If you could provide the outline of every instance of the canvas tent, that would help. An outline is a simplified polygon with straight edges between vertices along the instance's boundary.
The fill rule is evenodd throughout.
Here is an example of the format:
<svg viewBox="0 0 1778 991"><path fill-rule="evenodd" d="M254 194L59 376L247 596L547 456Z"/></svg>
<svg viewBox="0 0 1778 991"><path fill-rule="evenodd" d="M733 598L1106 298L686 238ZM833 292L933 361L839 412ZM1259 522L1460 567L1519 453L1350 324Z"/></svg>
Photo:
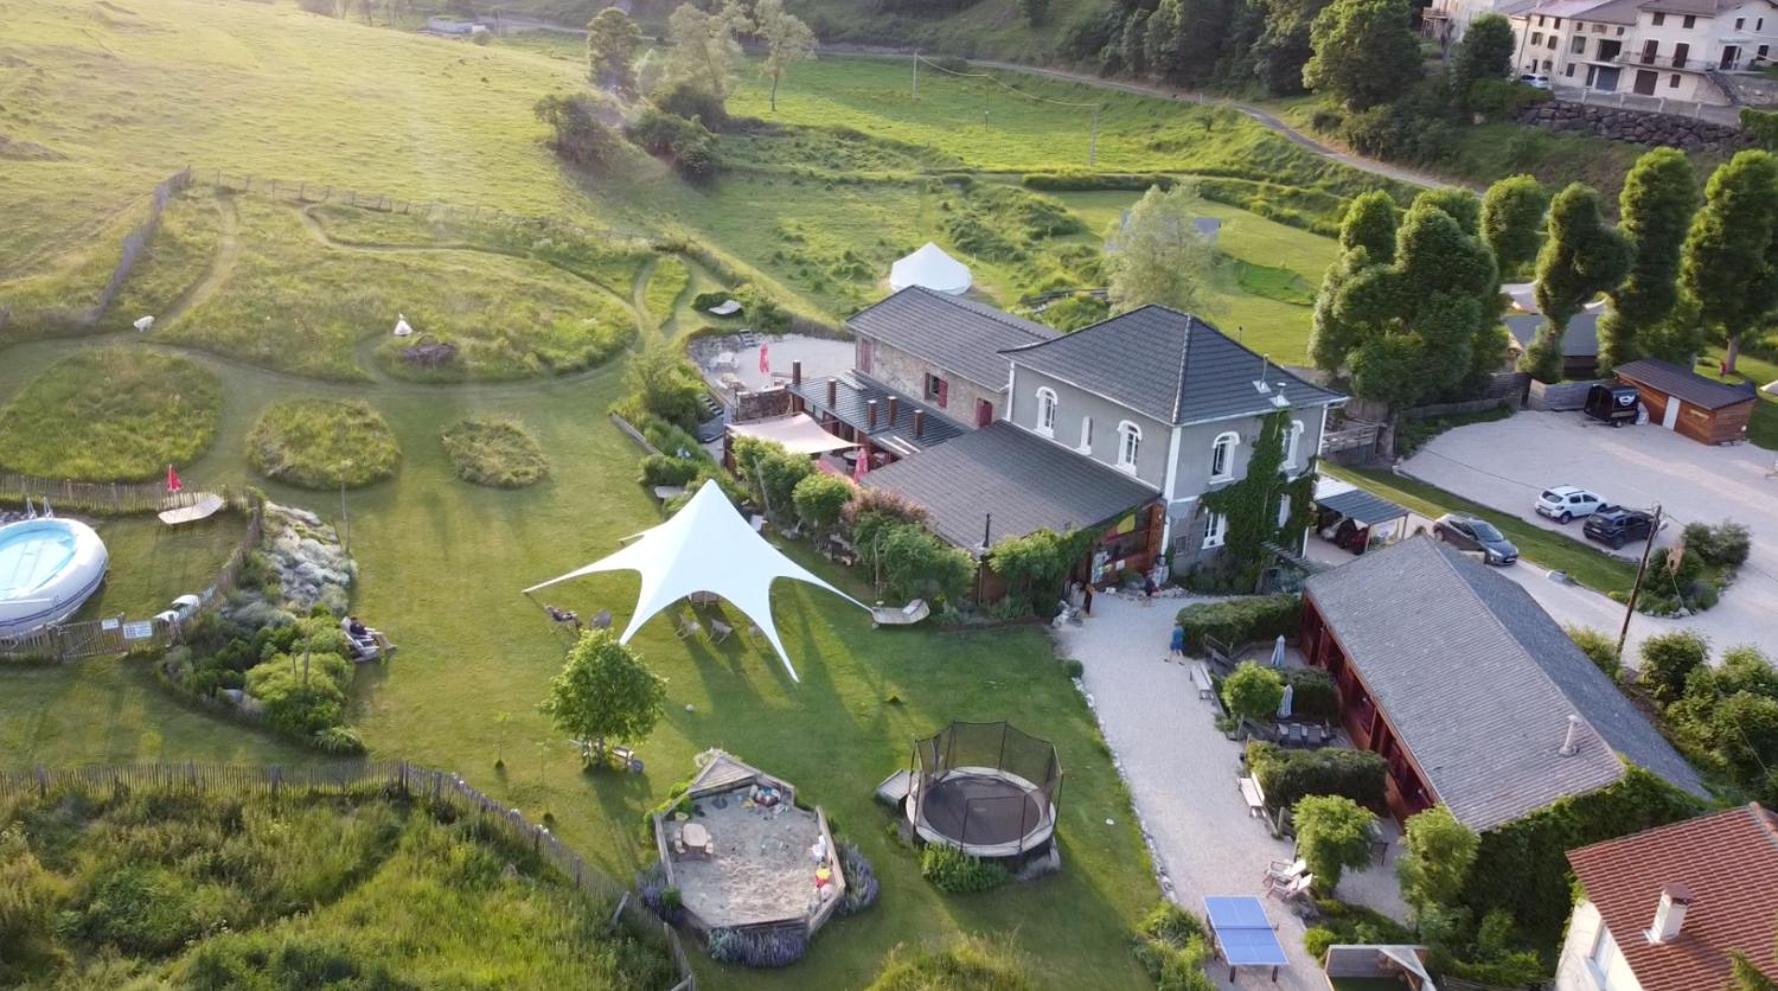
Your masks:
<svg viewBox="0 0 1778 991"><path fill-rule="evenodd" d="M890 276L891 290L898 292L911 286L918 286L931 290L952 295L960 295L968 291L972 283L969 269L931 241L907 256L893 263Z"/></svg>
<svg viewBox="0 0 1778 991"><path fill-rule="evenodd" d="M791 578L820 587L869 612L869 607L844 594L786 557L756 532L728 500L714 481L708 481L674 517L644 532L620 550L597 561L524 590L527 595L556 584L593 573L632 570L641 574L642 585L636 609L619 640L627 643L650 618L693 593L710 593L721 597L745 614L770 642L794 680L800 680L787 655L772 618L770 592L775 579Z"/></svg>
<svg viewBox="0 0 1778 991"><path fill-rule="evenodd" d="M761 439L779 444L789 453L812 455L859 446L855 442L845 440L828 432L805 413L797 413L789 416L741 423L730 423L727 429L732 436Z"/></svg>

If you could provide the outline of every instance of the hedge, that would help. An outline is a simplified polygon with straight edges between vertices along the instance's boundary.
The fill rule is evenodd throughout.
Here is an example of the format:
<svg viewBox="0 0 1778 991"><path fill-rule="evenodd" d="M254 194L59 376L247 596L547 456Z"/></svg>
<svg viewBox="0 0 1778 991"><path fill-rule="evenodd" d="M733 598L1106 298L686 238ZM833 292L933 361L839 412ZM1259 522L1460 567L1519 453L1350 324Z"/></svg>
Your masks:
<svg viewBox="0 0 1778 991"><path fill-rule="evenodd" d="M1246 752L1249 769L1257 777L1270 809L1292 808L1300 798L1313 795L1343 796L1368 808L1381 808L1385 800L1385 788L1388 766L1386 760L1373 752L1338 748L1286 751L1273 744L1250 740Z"/></svg>
<svg viewBox="0 0 1778 991"><path fill-rule="evenodd" d="M1177 621L1184 627L1186 648L1189 653L1202 654L1206 652L1205 637L1212 637L1230 647L1254 641L1270 640L1280 635L1294 635L1300 625L1301 599L1295 593L1265 596L1245 597L1218 602L1189 605L1179 611Z"/></svg>
<svg viewBox="0 0 1778 991"><path fill-rule="evenodd" d="M1292 711L1295 718L1309 720L1337 721L1339 717L1339 697L1336 685L1331 675L1318 669L1298 668L1287 668L1283 673L1287 684L1292 690Z"/></svg>

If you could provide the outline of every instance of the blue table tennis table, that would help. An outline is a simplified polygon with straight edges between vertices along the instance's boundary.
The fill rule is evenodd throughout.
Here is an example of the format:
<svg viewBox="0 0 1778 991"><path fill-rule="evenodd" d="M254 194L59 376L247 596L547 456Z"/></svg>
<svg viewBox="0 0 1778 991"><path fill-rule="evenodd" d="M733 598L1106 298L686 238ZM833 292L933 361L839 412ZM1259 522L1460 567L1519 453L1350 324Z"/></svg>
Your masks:
<svg viewBox="0 0 1778 991"><path fill-rule="evenodd" d="M1277 981L1278 968L1289 964L1284 949L1260 899L1246 896L1205 897L1205 905L1214 941L1219 952L1230 968L1230 981L1234 980L1236 967L1270 967L1272 981Z"/></svg>

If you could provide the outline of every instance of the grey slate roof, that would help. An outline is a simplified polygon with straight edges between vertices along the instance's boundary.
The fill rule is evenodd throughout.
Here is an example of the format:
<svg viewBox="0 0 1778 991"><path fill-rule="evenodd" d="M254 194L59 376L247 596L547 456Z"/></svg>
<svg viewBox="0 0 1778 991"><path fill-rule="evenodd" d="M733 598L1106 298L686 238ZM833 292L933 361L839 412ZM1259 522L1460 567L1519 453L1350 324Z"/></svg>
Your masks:
<svg viewBox="0 0 1778 991"><path fill-rule="evenodd" d="M1275 363L1265 363L1264 378L1271 392L1261 394L1253 383L1261 377L1263 358L1193 315L1151 304L1069 334L1006 352L1015 364L1043 372L1171 425L1274 412L1281 408L1272 402L1281 385L1290 408L1325 405L1342 401L1345 397L1301 380Z"/></svg>
<svg viewBox="0 0 1778 991"><path fill-rule="evenodd" d="M928 510L930 527L949 543L972 550L981 545L986 514L992 513L992 543L1047 528L1058 533L1100 524L1157 498L1158 492L1131 477L1001 420L935 448L865 474L862 486L895 492Z"/></svg>
<svg viewBox="0 0 1778 991"><path fill-rule="evenodd" d="M1709 410L1721 409L1757 399L1757 395L1751 385L1735 386L1709 379L1690 370L1658 359L1643 358L1618 366L1615 373L1622 379L1646 385L1660 392L1676 397L1685 403Z"/></svg>
<svg viewBox="0 0 1778 991"><path fill-rule="evenodd" d="M860 373L852 372L836 378L836 407L831 409L826 404L826 379L804 381L800 387L792 386L791 391L802 397L815 414L826 412L867 435L875 445L905 456L942 444L966 432L965 428L933 407L890 389ZM878 404L876 427L869 427L868 401L875 399ZM924 410L926 414L920 434L915 435L914 416L915 410ZM889 418L889 399L897 396L897 413L892 423Z"/></svg>
<svg viewBox="0 0 1778 991"><path fill-rule="evenodd" d="M1004 390L1008 381L1009 363L1000 351L1053 338L1055 330L975 302L912 285L853 315L846 323L856 335L874 338L990 390Z"/></svg>
<svg viewBox="0 0 1778 991"><path fill-rule="evenodd" d="M1706 794L1695 771L1520 586L1477 562L1425 536L1417 536L1308 579L1304 586L1403 743L1427 777L1427 784L1458 819L1479 832L1516 820L1565 796L1595 791L1618 781L1624 770L1619 755L1695 795ZM1583 721L1575 755L1560 755L1571 713Z"/></svg>
<svg viewBox="0 0 1778 991"><path fill-rule="evenodd" d="M1598 357L1599 349L1597 329L1602 309L1588 308L1572 317L1564 331L1561 351L1564 358ZM1505 316L1504 322L1513 338L1522 349L1530 346L1545 319L1541 315L1531 314Z"/></svg>

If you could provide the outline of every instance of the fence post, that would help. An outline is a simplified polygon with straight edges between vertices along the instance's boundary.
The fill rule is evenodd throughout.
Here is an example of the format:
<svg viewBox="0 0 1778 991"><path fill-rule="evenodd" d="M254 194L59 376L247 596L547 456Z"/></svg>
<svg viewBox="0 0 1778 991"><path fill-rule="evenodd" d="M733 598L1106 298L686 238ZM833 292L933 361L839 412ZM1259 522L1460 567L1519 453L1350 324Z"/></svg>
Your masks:
<svg viewBox="0 0 1778 991"><path fill-rule="evenodd" d="M39 787L39 796L40 800L47 797L47 772L43 765L37 765L35 771Z"/></svg>

